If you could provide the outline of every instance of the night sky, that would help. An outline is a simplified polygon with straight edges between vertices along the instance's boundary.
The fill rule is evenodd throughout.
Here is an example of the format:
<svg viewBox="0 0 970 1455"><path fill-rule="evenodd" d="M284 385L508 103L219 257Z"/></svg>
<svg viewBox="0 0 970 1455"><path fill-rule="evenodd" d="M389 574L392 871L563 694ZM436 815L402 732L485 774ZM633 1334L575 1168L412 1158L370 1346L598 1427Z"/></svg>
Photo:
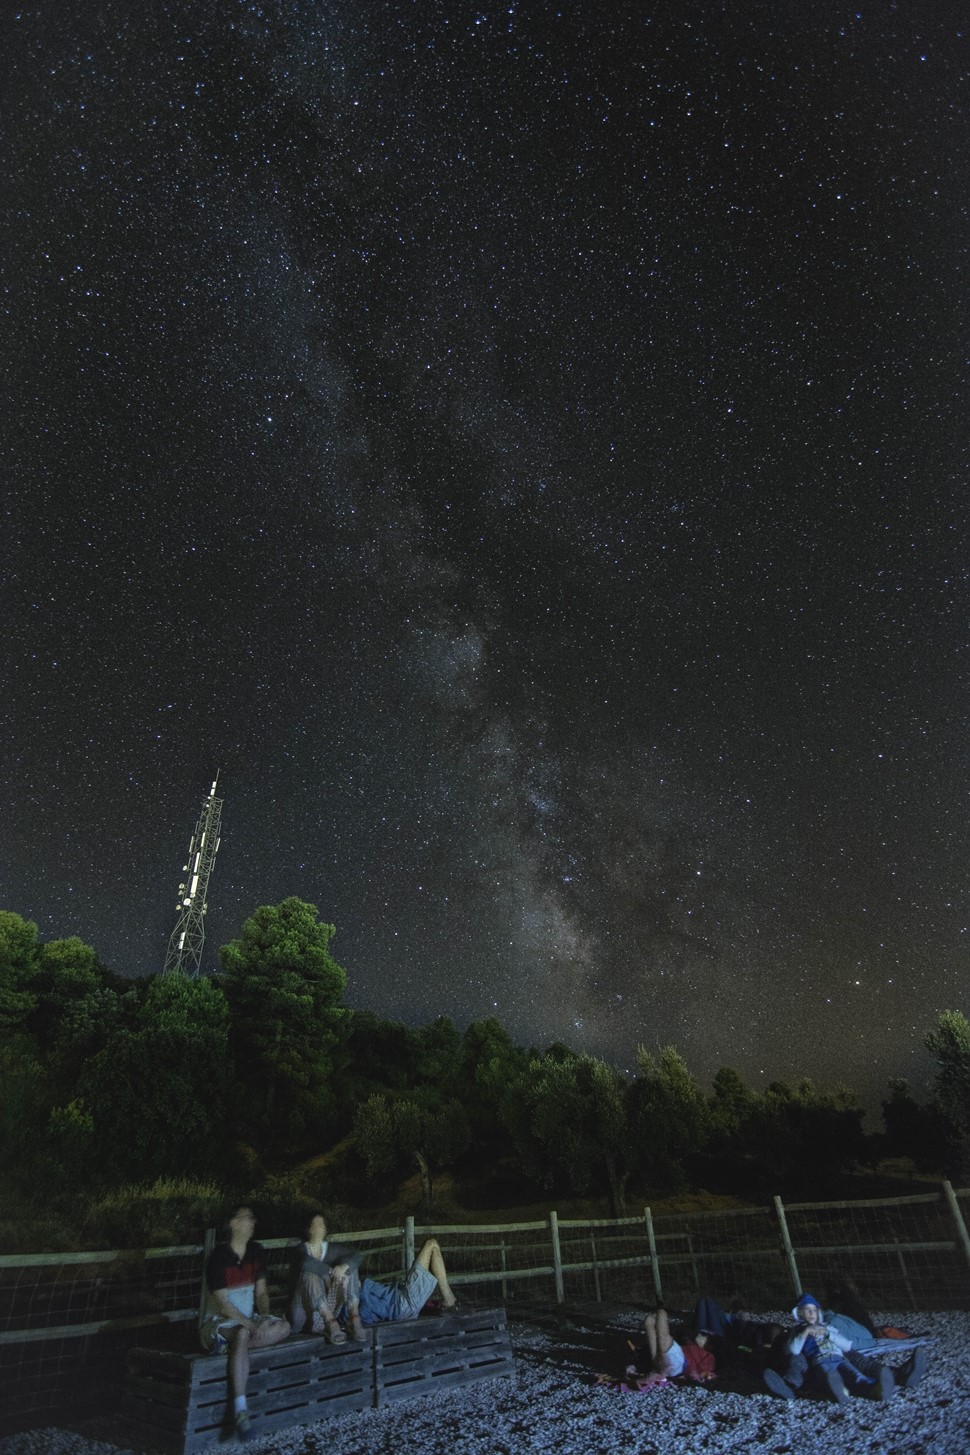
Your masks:
<svg viewBox="0 0 970 1455"><path fill-rule="evenodd" d="M807 1074L878 1099L891 1075L928 1086L922 1037L942 1008L969 1009L967 386L968 31L964 5L774 0L469 4L465 0L45 3L16 8L4 26L3 645L0 904L37 921L43 938L78 933L116 971L139 976L162 968L189 836L217 768L224 802L222 844L210 887L205 969L255 906L298 894L338 926L333 951L348 971L347 1002L413 1023L496 1015L522 1045L562 1040L629 1068L636 1045L676 1044L702 1082L730 1063L755 1086Z"/></svg>

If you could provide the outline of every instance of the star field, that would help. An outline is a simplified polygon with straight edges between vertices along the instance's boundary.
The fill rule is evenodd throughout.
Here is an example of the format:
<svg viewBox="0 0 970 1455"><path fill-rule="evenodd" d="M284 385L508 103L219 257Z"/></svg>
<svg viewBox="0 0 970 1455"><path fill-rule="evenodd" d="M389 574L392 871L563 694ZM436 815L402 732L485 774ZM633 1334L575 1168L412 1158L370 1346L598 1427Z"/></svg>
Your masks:
<svg viewBox="0 0 970 1455"><path fill-rule="evenodd" d="M7 28L3 314L4 608L0 903L36 920L44 937L79 933L113 969L136 976L162 967L187 840L216 768L225 800L222 844L210 889L206 965L254 907L297 893L334 924L350 1002L411 1022L496 1015L522 1045L563 1040L628 1067L636 1045L675 1043L702 1080L729 1063L755 1085L806 1074L877 1099L892 1075L926 1082L922 1037L942 1008L966 1008L970 924L966 725L968 644L966 23L956 5L730 4L313 3L128 6L108 0L92 13L22 5Z"/></svg>

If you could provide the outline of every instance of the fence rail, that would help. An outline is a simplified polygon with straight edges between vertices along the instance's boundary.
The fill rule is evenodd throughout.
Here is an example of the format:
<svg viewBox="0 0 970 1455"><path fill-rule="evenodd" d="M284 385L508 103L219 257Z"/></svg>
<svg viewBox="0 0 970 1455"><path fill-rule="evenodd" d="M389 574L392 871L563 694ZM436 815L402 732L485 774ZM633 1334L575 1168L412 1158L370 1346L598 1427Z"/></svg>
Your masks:
<svg viewBox="0 0 970 1455"><path fill-rule="evenodd" d="M345 1235L362 1249L367 1276L388 1280L405 1272L423 1238L434 1236L441 1242L452 1283L463 1287L463 1296L490 1302L613 1300L640 1304L662 1295L670 1307L689 1307L701 1293L761 1309L782 1310L807 1287L820 1288L834 1270L854 1278L864 1302L877 1312L970 1307L970 1191L945 1184L935 1193L847 1202L783 1204L718 1212L652 1213L618 1219L549 1219L515 1224L405 1225L357 1231ZM55 1387L109 1408L119 1387L126 1349L150 1327L159 1342L189 1339L185 1325L198 1317L204 1258L214 1236L210 1231L204 1243L148 1250L0 1256L0 1413L21 1417L50 1412ZM270 1283L274 1301L284 1301L296 1239L268 1239Z"/></svg>

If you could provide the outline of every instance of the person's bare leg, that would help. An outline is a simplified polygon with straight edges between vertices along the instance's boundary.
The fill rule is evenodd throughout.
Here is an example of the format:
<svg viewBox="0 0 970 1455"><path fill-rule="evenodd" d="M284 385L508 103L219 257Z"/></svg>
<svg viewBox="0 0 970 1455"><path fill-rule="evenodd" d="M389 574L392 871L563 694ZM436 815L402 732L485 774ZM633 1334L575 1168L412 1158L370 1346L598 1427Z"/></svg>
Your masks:
<svg viewBox="0 0 970 1455"><path fill-rule="evenodd" d="M250 1342L252 1338L249 1329L239 1325L227 1335L229 1345L228 1366L228 1376L230 1393L234 1401L246 1396L250 1363L249 1354Z"/></svg>
<svg viewBox="0 0 970 1455"><path fill-rule="evenodd" d="M651 1368L655 1368L658 1354L657 1318L655 1314L646 1314L644 1321L644 1330L646 1334L650 1355Z"/></svg>
<svg viewBox="0 0 970 1455"><path fill-rule="evenodd" d="M249 1352L251 1348L269 1347L285 1339L291 1330L287 1320L274 1317L260 1320L253 1332L241 1325L227 1335L229 1344L228 1373L230 1391L234 1401L246 1396L250 1363Z"/></svg>
<svg viewBox="0 0 970 1455"><path fill-rule="evenodd" d="M667 1311L660 1307L656 1312L646 1315L644 1325L651 1356L651 1367L661 1374L667 1371L667 1354L675 1342L670 1332Z"/></svg>
<svg viewBox="0 0 970 1455"><path fill-rule="evenodd" d="M286 1338L291 1331L288 1320L275 1316L261 1318L254 1333L250 1337L250 1348L268 1347L277 1344Z"/></svg>
<svg viewBox="0 0 970 1455"><path fill-rule="evenodd" d="M440 1247L436 1239L430 1239L425 1242L415 1261L433 1274L437 1281L442 1298L445 1307L452 1307L457 1301L448 1281L444 1260Z"/></svg>
<svg viewBox="0 0 970 1455"><path fill-rule="evenodd" d="M333 1283L338 1293L337 1308L346 1307L348 1324L351 1337L358 1341L366 1340L366 1334L359 1315L360 1281L357 1271L345 1265L340 1265L334 1270Z"/></svg>

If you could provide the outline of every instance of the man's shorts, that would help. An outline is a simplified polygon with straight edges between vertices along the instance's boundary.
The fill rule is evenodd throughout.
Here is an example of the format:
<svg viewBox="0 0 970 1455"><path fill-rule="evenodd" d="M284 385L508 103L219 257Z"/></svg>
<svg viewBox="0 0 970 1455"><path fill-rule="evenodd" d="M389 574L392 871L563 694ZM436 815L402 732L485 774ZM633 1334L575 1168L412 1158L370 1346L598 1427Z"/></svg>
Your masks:
<svg viewBox="0 0 970 1455"><path fill-rule="evenodd" d="M202 1348L211 1355L225 1353L228 1347L228 1335L231 1330L240 1326L234 1321L227 1320L221 1315L208 1315L200 1325L199 1335ZM254 1313L248 1317L256 1323L275 1316Z"/></svg>
<svg viewBox="0 0 970 1455"><path fill-rule="evenodd" d="M398 1312L396 1317L402 1321L417 1318L428 1299L436 1292L438 1286L437 1277L416 1261L412 1266L404 1282L398 1290Z"/></svg>
<svg viewBox="0 0 970 1455"><path fill-rule="evenodd" d="M228 1341L225 1333L234 1326L232 1322L224 1320L221 1315L209 1315L200 1323L199 1334L201 1346L208 1353L213 1355L225 1353L228 1348Z"/></svg>

